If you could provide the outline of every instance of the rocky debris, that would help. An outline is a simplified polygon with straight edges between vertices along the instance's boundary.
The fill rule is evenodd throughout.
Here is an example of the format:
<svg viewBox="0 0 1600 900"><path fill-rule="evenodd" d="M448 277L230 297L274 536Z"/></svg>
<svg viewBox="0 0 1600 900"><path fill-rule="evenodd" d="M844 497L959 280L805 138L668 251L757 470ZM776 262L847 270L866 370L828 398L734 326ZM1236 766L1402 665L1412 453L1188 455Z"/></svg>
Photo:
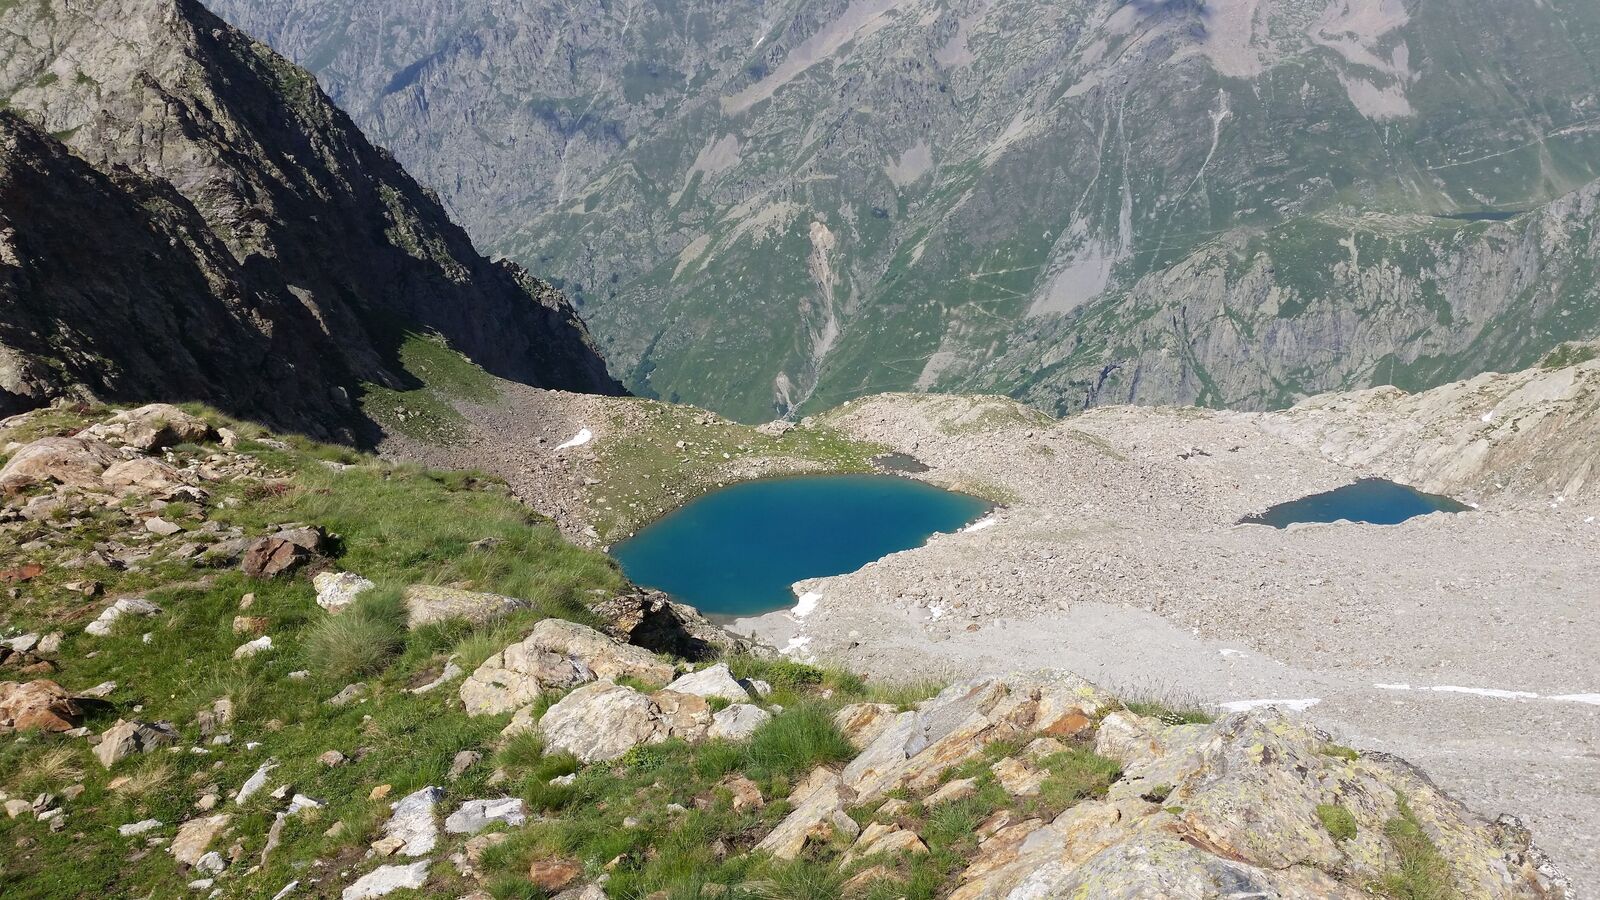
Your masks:
<svg viewBox="0 0 1600 900"><path fill-rule="evenodd" d="M752 704L735 704L714 713L712 723L706 735L708 739L717 739L735 741L748 739L763 725L772 720L772 714Z"/></svg>
<svg viewBox="0 0 1600 900"><path fill-rule="evenodd" d="M347 572L320 572L313 577L313 584L317 595L316 600L319 606L331 613L336 614L354 602L364 592L376 586L373 582L361 576Z"/></svg>
<svg viewBox="0 0 1600 900"><path fill-rule="evenodd" d="M374 848L386 853L399 853L406 856L415 857L431 853L437 844L439 830L434 818L434 808L444 797L442 789L430 786L417 790L393 804L393 813L384 827L384 838L374 844Z"/></svg>
<svg viewBox="0 0 1600 900"><path fill-rule="evenodd" d="M69 693L56 682L44 678L27 682L0 682L0 732L35 730L58 732L68 731L78 726L82 712Z"/></svg>
<svg viewBox="0 0 1600 900"><path fill-rule="evenodd" d="M340 900L366 900L384 896L401 889L421 889L426 883L430 861L422 860L408 865L383 865L364 875L342 891Z"/></svg>
<svg viewBox="0 0 1600 900"><path fill-rule="evenodd" d="M668 684L666 689L708 698L717 697L737 703L744 703L751 699L751 693L738 679L734 678L727 664L720 662L702 670L685 674Z"/></svg>
<svg viewBox="0 0 1600 900"><path fill-rule="evenodd" d="M454 619L460 619L476 624L484 624L531 606L527 601L500 595L475 592L440 586L418 584L407 587L403 595L407 610L407 628L415 629L427 624Z"/></svg>
<svg viewBox="0 0 1600 900"><path fill-rule="evenodd" d="M325 766L331 768L341 765L347 761L347 757L338 750L329 750L318 756L318 761Z"/></svg>
<svg viewBox="0 0 1600 900"><path fill-rule="evenodd" d="M455 754L446 777L452 780L456 780L481 761L483 755L477 751L463 750Z"/></svg>
<svg viewBox="0 0 1600 900"><path fill-rule="evenodd" d="M107 607L95 620L85 627L85 632L93 636L104 637L111 634L114 623L123 616L134 616L149 617L162 613L161 607L147 600L140 598L120 598Z"/></svg>
<svg viewBox="0 0 1600 900"><path fill-rule="evenodd" d="M110 419L86 428L84 434L114 445L131 447L144 452L151 452L182 443L201 443L215 435L209 423L170 404L157 403L115 413Z"/></svg>
<svg viewBox="0 0 1600 900"><path fill-rule="evenodd" d="M662 592L651 590L640 590L591 606L594 612L606 620L606 632L621 641L652 651L698 662L730 654L741 654L768 657L776 655L774 648L724 629L707 619L693 607L675 602Z"/></svg>
<svg viewBox="0 0 1600 900"><path fill-rule="evenodd" d="M157 516L144 521L144 528L147 532L164 537L175 535L183 531L182 526Z"/></svg>
<svg viewBox="0 0 1600 900"><path fill-rule="evenodd" d="M14 453L0 470L0 493L14 493L32 485L54 483L84 488L98 488L101 484L101 476L117 458L115 451L103 442L84 438L68 437L46 437L29 443Z"/></svg>
<svg viewBox="0 0 1600 900"><path fill-rule="evenodd" d="M258 538L249 543L245 549L241 566L246 575L258 578L271 578L290 573L307 564L316 557L323 545L323 536L318 528L301 526L281 530L273 534Z"/></svg>
<svg viewBox="0 0 1600 900"><path fill-rule="evenodd" d="M209 850L210 845L228 824L231 818L230 814L220 814L213 816L189 820L181 824L168 850L178 862L192 867L197 865Z"/></svg>
<svg viewBox="0 0 1600 900"><path fill-rule="evenodd" d="M520 798L509 798L468 800L445 819L445 831L451 834L475 834L497 821L514 828L527 823L527 812L525 802Z"/></svg>
<svg viewBox="0 0 1600 900"><path fill-rule="evenodd" d="M173 725L163 722L153 723L119 720L103 733L93 751L105 768L110 769L118 762L132 755L174 745L180 737Z"/></svg>
<svg viewBox="0 0 1600 900"><path fill-rule="evenodd" d="M897 857L929 853L926 845L915 832L891 824L873 823L862 830L858 838L840 861L840 869L851 865L855 860L881 854L891 854Z"/></svg>
<svg viewBox="0 0 1600 900"><path fill-rule="evenodd" d="M714 718L708 702L700 697L663 690L648 694L603 680L577 688L548 709L535 727L545 740L547 753L569 752L584 762L609 761L620 757L635 746L679 738L693 743L705 739Z"/></svg>
<svg viewBox="0 0 1600 900"><path fill-rule="evenodd" d="M463 684L458 693L470 715L504 713L531 704L544 690L570 687L603 678L633 677L648 683L664 683L672 680L674 668L642 648L622 644L586 626L558 619L546 619L538 622L527 638L488 658Z"/></svg>

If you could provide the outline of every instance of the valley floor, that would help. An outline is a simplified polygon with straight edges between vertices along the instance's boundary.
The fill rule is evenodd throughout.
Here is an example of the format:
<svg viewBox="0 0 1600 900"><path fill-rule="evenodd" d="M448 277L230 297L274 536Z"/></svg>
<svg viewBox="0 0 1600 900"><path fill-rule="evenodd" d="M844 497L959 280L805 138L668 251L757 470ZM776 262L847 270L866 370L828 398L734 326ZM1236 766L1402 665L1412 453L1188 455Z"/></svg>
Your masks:
<svg viewBox="0 0 1600 900"><path fill-rule="evenodd" d="M739 627L793 653L889 677L1065 668L1115 690L1213 705L1275 703L1299 711L1349 744L1410 758L1479 811L1522 816L1585 897L1600 888L1600 620L1600 498L1589 484L1600 363L1574 369L1482 378L1414 397L1387 390L1314 400L1285 413L1251 415L1180 410L1105 409L1057 422L993 398L887 396L855 401L801 430L912 454L931 467L927 480L984 494L1005 504L988 527L942 537L851 574L797 585L822 599L804 619L785 612L741 622ZM506 476L574 534L618 502L606 473L610 448L638 439L641 403L532 392L508 404L520 414L472 409L473 441L448 451L396 445L393 452L422 453L432 462L476 465ZM1390 477L1477 503L1475 512L1437 515L1386 528L1342 524L1281 530L1233 524L1245 514L1368 475ZM681 488L690 495L723 479L824 465L798 457L738 459L736 451ZM581 448L553 448L587 427L594 438ZM672 483L671 459L654 477Z"/></svg>

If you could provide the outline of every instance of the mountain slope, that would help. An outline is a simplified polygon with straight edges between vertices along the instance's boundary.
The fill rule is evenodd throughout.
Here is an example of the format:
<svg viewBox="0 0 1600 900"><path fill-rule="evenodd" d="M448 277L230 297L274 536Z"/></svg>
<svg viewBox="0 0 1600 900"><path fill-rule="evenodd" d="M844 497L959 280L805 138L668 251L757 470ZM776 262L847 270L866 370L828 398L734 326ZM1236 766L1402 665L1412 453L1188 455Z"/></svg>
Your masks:
<svg viewBox="0 0 1600 900"><path fill-rule="evenodd" d="M372 146L302 71L222 22L191 0L107 0L80 4L8 4L0 13L0 96L8 98L0 170L7 253L3 270L7 358L3 406L12 410L83 389L108 399L205 399L235 413L331 436L359 420L354 403L366 383L399 388L416 383L399 358L407 334L434 332L495 375L544 387L617 392L582 323L560 295L515 266L482 258L432 195L418 186L388 154Z"/></svg>
<svg viewBox="0 0 1600 900"><path fill-rule="evenodd" d="M1441 300L1427 244L1471 245L1483 226L1446 218L1379 267L1367 252L1351 280L1387 286L1352 296L1326 269L1350 255L1343 242L1394 244L1385 216L1508 216L1553 202L1599 178L1600 8L1573 3L1486 5L1468 0L838 0L727 5L685 0L648 4L379 3L375 0L216 0L219 9L314 69L348 110L392 146L489 245L561 276L631 386L752 419L886 389L1000 389L1058 409L1123 398L1265 407L1321 390L1400 379L1418 387L1488 368L1521 366L1564 338L1593 335L1594 293L1557 289L1571 313L1489 347L1474 338L1520 310L1495 284L1456 276ZM1291 334L1264 364L1197 324L1241 317L1255 330ZM1218 246L1272 244L1251 278L1216 277ZM1582 245L1592 219L1571 217L1543 242ZM1148 298L1203 296L1187 320ZM1466 248L1452 257L1463 272L1501 265ZM1538 278L1571 281L1581 271L1541 265ZM1101 369L1135 383L1097 386ZM1298 294L1275 311L1264 296ZM1313 307L1311 321L1280 311Z"/></svg>

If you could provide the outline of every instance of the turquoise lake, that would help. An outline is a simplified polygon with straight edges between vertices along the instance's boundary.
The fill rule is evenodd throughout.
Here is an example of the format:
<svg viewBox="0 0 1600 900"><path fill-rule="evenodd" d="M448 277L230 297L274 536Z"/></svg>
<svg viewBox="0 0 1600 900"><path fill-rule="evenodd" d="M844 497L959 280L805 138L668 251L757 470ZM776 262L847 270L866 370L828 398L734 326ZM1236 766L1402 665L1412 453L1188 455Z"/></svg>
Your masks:
<svg viewBox="0 0 1600 900"><path fill-rule="evenodd" d="M753 615L793 606L795 599L790 587L795 581L850 572L891 553L920 546L935 532L954 532L984 514L990 506L984 501L905 478L880 475L832 475L760 480L738 484L706 495L677 510L610 550L631 581L660 590L711 615Z"/></svg>
<svg viewBox="0 0 1600 900"><path fill-rule="evenodd" d="M1329 492L1309 496L1274 506L1264 512L1241 520L1243 524L1260 524L1280 528L1299 523L1329 523L1342 520L1377 525L1394 525L1419 516L1439 512L1464 512L1468 507L1447 497L1424 493L1407 486L1380 479L1364 479Z"/></svg>

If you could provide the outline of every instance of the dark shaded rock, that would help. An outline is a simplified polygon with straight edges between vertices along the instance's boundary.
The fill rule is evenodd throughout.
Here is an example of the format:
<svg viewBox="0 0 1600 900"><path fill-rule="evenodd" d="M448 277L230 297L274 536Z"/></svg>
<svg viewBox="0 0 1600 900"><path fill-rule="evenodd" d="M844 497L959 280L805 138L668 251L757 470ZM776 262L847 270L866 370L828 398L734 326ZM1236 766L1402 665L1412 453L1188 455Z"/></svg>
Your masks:
<svg viewBox="0 0 1600 900"><path fill-rule="evenodd" d="M270 578L293 572L313 560L323 546L323 535L315 528L304 527L284 530L275 534L259 538L250 543L243 554L242 569L249 577Z"/></svg>
<svg viewBox="0 0 1600 900"><path fill-rule="evenodd" d="M615 638L655 652L669 654L694 661L705 661L728 653L774 656L777 651L766 645L735 634L713 623L693 607L673 601L663 592L642 589L593 606L593 610L606 621L605 630Z"/></svg>

